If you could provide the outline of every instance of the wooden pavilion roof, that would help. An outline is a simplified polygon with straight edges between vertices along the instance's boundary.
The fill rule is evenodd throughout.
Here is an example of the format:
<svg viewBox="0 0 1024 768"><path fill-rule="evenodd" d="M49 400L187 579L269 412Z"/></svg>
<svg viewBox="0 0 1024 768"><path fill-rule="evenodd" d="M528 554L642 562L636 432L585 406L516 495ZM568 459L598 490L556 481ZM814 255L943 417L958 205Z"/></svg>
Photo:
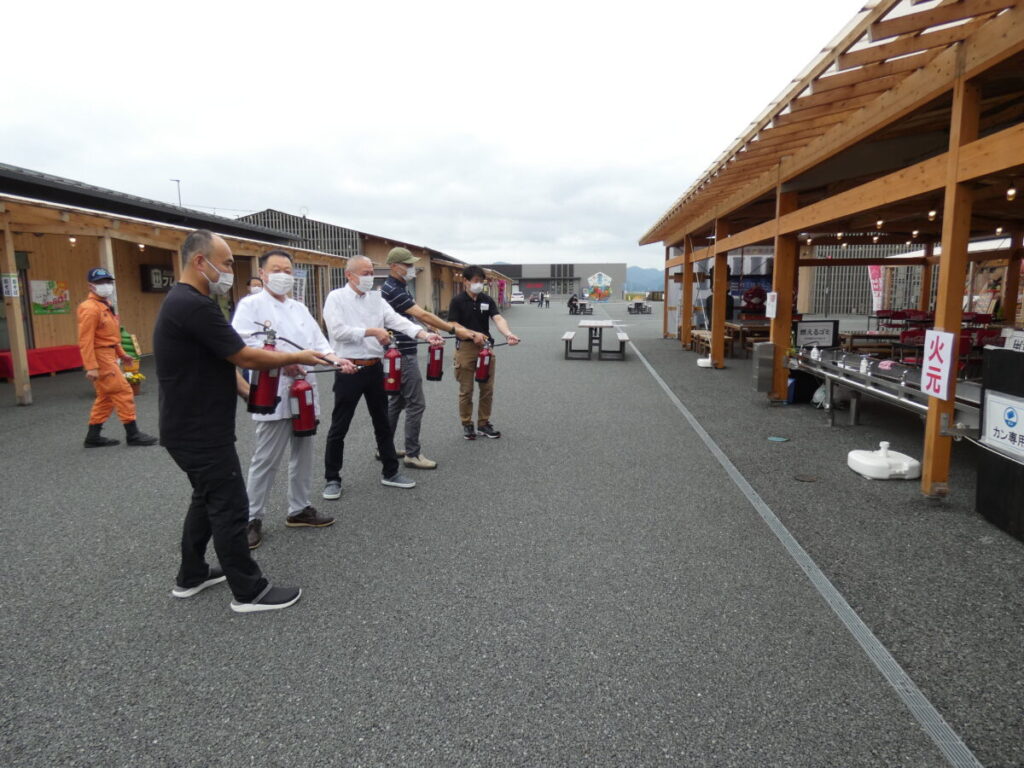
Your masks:
<svg viewBox="0 0 1024 768"><path fill-rule="evenodd" d="M901 165L886 166L883 156L892 149L912 159L903 166L942 153L948 140L951 84L956 77L985 72L987 83L982 102L982 135L1012 126L1021 127L1024 109L1024 0L870 0L850 23L752 123L747 131L729 146L640 240L641 245L662 241L666 245L678 245L685 236L706 230L712 234L715 220L728 215L734 231L762 224L774 217L774 192L782 184L803 192L817 186L821 190L801 205L853 188ZM870 140L872 155L849 156L844 171L828 173L827 162ZM1022 215L1018 210L992 213L1002 224ZM847 229L875 229L866 222L847 223ZM915 199L907 204L918 210L929 202ZM765 225L766 241L775 230ZM927 223L906 226L924 230Z"/></svg>

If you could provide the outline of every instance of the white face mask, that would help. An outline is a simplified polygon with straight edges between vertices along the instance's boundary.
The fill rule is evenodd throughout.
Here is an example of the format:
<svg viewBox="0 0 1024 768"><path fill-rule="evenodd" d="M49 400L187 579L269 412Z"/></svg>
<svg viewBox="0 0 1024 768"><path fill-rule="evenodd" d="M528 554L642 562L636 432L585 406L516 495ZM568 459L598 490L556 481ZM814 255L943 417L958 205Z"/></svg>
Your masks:
<svg viewBox="0 0 1024 768"><path fill-rule="evenodd" d="M102 283L91 286L95 293L102 298L108 298L114 294L114 287L113 283Z"/></svg>
<svg viewBox="0 0 1024 768"><path fill-rule="evenodd" d="M271 273L267 278L265 282L266 287L274 294L282 296L289 294L292 290L294 285L294 276L286 272Z"/></svg>
<svg viewBox="0 0 1024 768"><path fill-rule="evenodd" d="M411 280L415 278L417 271L416 267L412 266L407 266L405 272L405 280Z"/></svg>
<svg viewBox="0 0 1024 768"><path fill-rule="evenodd" d="M208 276L203 271L202 274L208 281L211 294L216 295L223 295L228 293L233 286L234 278L234 274L232 271L222 272L210 262L210 266L214 268L214 271L218 273L218 277L216 281L210 280Z"/></svg>
<svg viewBox="0 0 1024 768"><path fill-rule="evenodd" d="M255 295L261 293L263 289L261 287L257 286L251 286L249 290L249 291L251 295Z"/></svg>
<svg viewBox="0 0 1024 768"><path fill-rule="evenodd" d="M483 283L471 283L469 287L470 293L477 295L482 292L484 287Z"/></svg>
<svg viewBox="0 0 1024 768"><path fill-rule="evenodd" d="M365 293L370 291L373 289L374 277L373 275L363 275L358 277L358 288L360 292Z"/></svg>

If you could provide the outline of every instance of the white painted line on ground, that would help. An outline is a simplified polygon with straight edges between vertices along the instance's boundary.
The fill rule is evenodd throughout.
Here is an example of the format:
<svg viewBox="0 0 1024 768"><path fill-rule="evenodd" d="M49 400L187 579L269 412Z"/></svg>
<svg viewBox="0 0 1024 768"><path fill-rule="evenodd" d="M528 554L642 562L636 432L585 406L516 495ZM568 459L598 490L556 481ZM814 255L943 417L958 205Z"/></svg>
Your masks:
<svg viewBox="0 0 1024 768"><path fill-rule="evenodd" d="M887 649L871 631L832 583L740 472L709 434L680 400L634 344L629 342L631 348L669 398L786 549L814 586L879 670L945 757L949 764L958 768L983 768L981 763L920 690Z"/></svg>

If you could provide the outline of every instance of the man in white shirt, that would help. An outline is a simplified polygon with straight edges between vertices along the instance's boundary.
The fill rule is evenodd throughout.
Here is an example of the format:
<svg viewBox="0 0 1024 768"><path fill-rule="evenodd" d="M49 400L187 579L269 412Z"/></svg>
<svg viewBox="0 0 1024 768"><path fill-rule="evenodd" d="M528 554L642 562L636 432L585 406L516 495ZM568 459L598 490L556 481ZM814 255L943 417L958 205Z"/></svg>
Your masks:
<svg viewBox="0 0 1024 768"><path fill-rule="evenodd" d="M350 259L345 271L348 282L344 287L332 291L324 302L323 317L334 352L339 357L346 358L361 368L353 377L336 374L334 385L335 400L330 429L327 436L325 456L325 484L323 499L338 499L341 494L341 469L343 464L344 440L359 400L364 397L373 424L378 451L383 465L381 484L394 487L412 488L416 483L401 474L388 416L387 394L384 389L381 362L386 344L390 341L388 329L436 344L444 343L438 334L430 333L395 311L373 287L374 268L372 262L363 255Z"/></svg>
<svg viewBox="0 0 1024 768"><path fill-rule="evenodd" d="M262 543L262 524L266 505L278 467L286 449L290 447L288 508L286 527L321 527L332 525L335 518L321 514L311 504L314 441L311 436L293 435L289 390L296 377L303 374L303 366L291 365L281 370L277 393L280 399L274 412L269 414L251 414L255 424L255 446L248 475L247 492L249 503L248 546L253 550ZM314 350L341 367L341 371L351 374L358 370L352 363L336 356L317 322L303 304L289 297L294 284L292 256L284 250L272 250L260 257L260 272L264 286L264 291L249 296L237 306L232 325L248 346L263 347L266 337L252 334L267 327L302 348ZM309 376L317 419L320 413L316 376ZM288 343L279 339L278 348L288 348Z"/></svg>

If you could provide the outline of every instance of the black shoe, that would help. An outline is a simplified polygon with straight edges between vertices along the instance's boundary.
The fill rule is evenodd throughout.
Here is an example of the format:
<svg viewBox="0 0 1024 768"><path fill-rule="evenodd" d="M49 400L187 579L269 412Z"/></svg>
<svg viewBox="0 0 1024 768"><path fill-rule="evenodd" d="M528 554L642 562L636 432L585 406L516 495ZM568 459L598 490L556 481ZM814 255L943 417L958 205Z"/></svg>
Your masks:
<svg viewBox="0 0 1024 768"><path fill-rule="evenodd" d="M84 446L88 448L91 447L106 447L120 444L119 440L103 437L101 434L102 424L91 425L89 425L87 436L84 441Z"/></svg>
<svg viewBox="0 0 1024 768"><path fill-rule="evenodd" d="M125 424L126 438L126 444L132 446L149 446L158 443L158 438L142 432L138 428L136 422L133 421Z"/></svg>
<svg viewBox="0 0 1024 768"><path fill-rule="evenodd" d="M477 434L484 436L490 439L496 439L501 437L501 432L494 429L493 425L489 422L487 422L477 427Z"/></svg>
<svg viewBox="0 0 1024 768"><path fill-rule="evenodd" d="M472 424L468 424L463 426L463 435L464 439L469 440L475 440L476 436L476 431Z"/></svg>
<svg viewBox="0 0 1024 768"><path fill-rule="evenodd" d="M286 527L326 527L331 525L336 521L333 517L319 513L313 506L306 506L302 511L295 515L291 515L287 516L286 523Z"/></svg>
<svg viewBox="0 0 1024 768"><path fill-rule="evenodd" d="M253 550L259 547L262 542L262 520L257 518L249 521L247 532L247 541L249 549Z"/></svg>
<svg viewBox="0 0 1024 768"><path fill-rule="evenodd" d="M177 584L172 590L172 596L179 598L187 598L195 595L209 587L222 582L226 580L223 570L218 566L211 565L206 579L198 585L191 587L183 587Z"/></svg>
<svg viewBox="0 0 1024 768"><path fill-rule="evenodd" d="M283 609L295 604L301 596L301 589L292 587L280 587L268 586L257 598L250 602L243 603L233 600L230 604L231 610L240 613L248 613Z"/></svg>

